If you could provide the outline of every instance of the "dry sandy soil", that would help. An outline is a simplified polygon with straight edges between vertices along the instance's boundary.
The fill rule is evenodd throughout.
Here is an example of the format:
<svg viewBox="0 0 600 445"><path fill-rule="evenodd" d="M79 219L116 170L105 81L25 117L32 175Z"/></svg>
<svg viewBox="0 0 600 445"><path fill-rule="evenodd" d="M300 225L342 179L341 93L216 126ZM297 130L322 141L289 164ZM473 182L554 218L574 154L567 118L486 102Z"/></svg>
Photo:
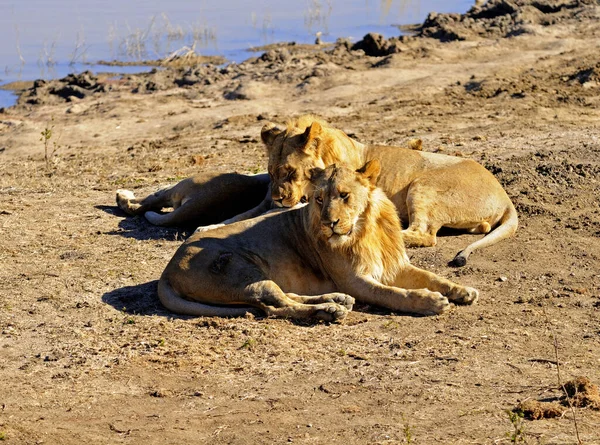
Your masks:
<svg viewBox="0 0 600 445"><path fill-rule="evenodd" d="M349 49L348 43L318 47L287 45L268 50L263 57L223 69L214 66L164 70L120 79L83 75L34 86L23 92L19 105L0 112L0 439L12 444L179 444L183 443L248 444L296 443L307 444L486 444L509 443L513 427L507 414L519 401L559 399L558 376L564 381L580 375L600 384L600 7L597 2L496 1L465 16L431 16L418 36L387 41L368 39L363 51ZM515 237L474 254L465 268L452 269L446 263L477 236L447 233L434 248L410 249L412 262L481 291L479 304L435 317L410 317L359 304L342 324L298 324L285 319L224 319L179 317L163 309L157 299L156 280L189 230L156 228L141 218L127 217L114 206L114 191L124 187L142 195L200 171L254 172L266 169L266 157L258 134L266 119L280 122L305 112L317 113L363 142L401 145L415 136L423 139L425 149L477 159L498 177L518 209L521 224ZM600 444L600 412L588 407L566 412L563 417L523 422L527 444L577 444L574 415L582 444ZM47 169L39 132L54 126L49 148L58 148Z"/></svg>

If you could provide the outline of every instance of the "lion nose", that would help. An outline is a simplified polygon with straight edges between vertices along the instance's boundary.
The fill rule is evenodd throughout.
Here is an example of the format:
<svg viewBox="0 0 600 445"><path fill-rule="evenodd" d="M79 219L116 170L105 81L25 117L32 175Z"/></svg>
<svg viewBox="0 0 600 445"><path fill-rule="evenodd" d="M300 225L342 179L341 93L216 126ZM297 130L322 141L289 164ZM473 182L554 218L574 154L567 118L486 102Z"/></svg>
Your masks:
<svg viewBox="0 0 600 445"><path fill-rule="evenodd" d="M336 225L338 224L339 220L338 218L338 220L329 222L324 222L323 224L330 227L333 230Z"/></svg>

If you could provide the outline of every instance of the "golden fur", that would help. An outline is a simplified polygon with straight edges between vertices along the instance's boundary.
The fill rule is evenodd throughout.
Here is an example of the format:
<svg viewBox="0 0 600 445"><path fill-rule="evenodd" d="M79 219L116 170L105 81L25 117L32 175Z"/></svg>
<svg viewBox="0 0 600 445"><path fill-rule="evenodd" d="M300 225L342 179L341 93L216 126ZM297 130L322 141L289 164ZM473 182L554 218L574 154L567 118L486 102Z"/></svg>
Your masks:
<svg viewBox="0 0 600 445"><path fill-rule="evenodd" d="M311 115L305 115L287 122L284 128L270 122L263 127L261 137L267 148L269 159L268 169L272 184L272 199L276 206L290 207L306 199L311 169L334 163L356 169L370 159L378 158L384 167L378 184L393 201L401 218L408 226L404 233L404 241L411 246L432 246L436 244L436 234L441 227L460 229L473 233L490 233L458 253L452 263L458 266L466 264L468 256L476 249L491 245L514 234L518 224L517 213L507 194L492 174L475 161L441 154L421 152L419 142L411 142L412 149L387 146L366 146L352 139L342 131L331 127L324 121Z"/></svg>
<svg viewBox="0 0 600 445"><path fill-rule="evenodd" d="M405 267L408 261L404 248L398 217L394 206L380 189L378 189L369 181L372 176L365 176L365 170L357 170L362 175L356 175L357 185L338 178L344 174L334 165L312 180L320 185L314 190L314 198L322 201L322 207L318 202L310 207L311 227L320 228L319 235L328 239L330 245L339 249L341 253L351 260L355 271L360 275L370 275L375 279L385 284L392 283L400 268ZM348 194L345 200L340 198L340 191L335 189L338 182L344 185L342 192ZM380 173L377 162L368 173L372 175ZM325 223L332 220L340 221L333 228ZM352 232L349 236L335 236L336 232L343 233ZM353 242L348 242L349 237Z"/></svg>
<svg viewBox="0 0 600 445"><path fill-rule="evenodd" d="M441 313L449 309L449 301L465 304L472 304L479 296L475 289L460 286L436 275L410 265L404 250L400 222L393 205L375 185L380 168L377 160L369 162L357 171L335 166L311 171L312 197L308 205L298 209L285 210L192 235L177 251L161 276L158 287L159 298L165 307L180 314L233 316L245 314L249 306L260 309L268 315L298 318L314 318L332 321L345 317L355 298L366 303L383 306L392 310L430 315ZM229 307L240 304L246 307Z"/></svg>

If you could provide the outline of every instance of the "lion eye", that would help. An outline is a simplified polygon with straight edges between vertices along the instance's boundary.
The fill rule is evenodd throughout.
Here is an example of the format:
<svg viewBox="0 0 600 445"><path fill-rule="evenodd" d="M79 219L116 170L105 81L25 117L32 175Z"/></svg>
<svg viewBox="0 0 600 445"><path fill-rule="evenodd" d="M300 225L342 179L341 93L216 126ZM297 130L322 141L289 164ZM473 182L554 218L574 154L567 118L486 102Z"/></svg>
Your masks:
<svg viewBox="0 0 600 445"><path fill-rule="evenodd" d="M322 197L318 196L315 199L317 203L321 205L323 202L323 201Z"/></svg>
<svg viewBox="0 0 600 445"><path fill-rule="evenodd" d="M300 200L301 203L305 203L307 202L307 198L306 196L302 196Z"/></svg>
<svg viewBox="0 0 600 445"><path fill-rule="evenodd" d="M343 198L341 199L346 200L348 197L348 193L346 192L341 192L340 194L340 198Z"/></svg>

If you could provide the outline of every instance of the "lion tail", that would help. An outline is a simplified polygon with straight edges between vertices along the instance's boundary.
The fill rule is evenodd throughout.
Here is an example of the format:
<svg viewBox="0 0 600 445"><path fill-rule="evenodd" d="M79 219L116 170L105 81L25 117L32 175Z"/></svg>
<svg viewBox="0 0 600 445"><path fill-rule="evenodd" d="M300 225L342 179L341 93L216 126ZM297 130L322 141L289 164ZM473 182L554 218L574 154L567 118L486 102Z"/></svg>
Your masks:
<svg viewBox="0 0 600 445"><path fill-rule="evenodd" d="M502 217L498 226L484 237L468 246L457 254L454 259L450 262L450 266L461 267L465 265L470 254L474 251L494 244L513 235L518 227L518 215L514 206L509 199L509 204Z"/></svg>
<svg viewBox="0 0 600 445"><path fill-rule="evenodd" d="M202 316L237 317L243 316L247 313L259 314L256 309L248 307L229 307L209 305L184 299L171 285L165 273L163 273L158 284L158 295L160 300L164 307L173 312L181 315Z"/></svg>

